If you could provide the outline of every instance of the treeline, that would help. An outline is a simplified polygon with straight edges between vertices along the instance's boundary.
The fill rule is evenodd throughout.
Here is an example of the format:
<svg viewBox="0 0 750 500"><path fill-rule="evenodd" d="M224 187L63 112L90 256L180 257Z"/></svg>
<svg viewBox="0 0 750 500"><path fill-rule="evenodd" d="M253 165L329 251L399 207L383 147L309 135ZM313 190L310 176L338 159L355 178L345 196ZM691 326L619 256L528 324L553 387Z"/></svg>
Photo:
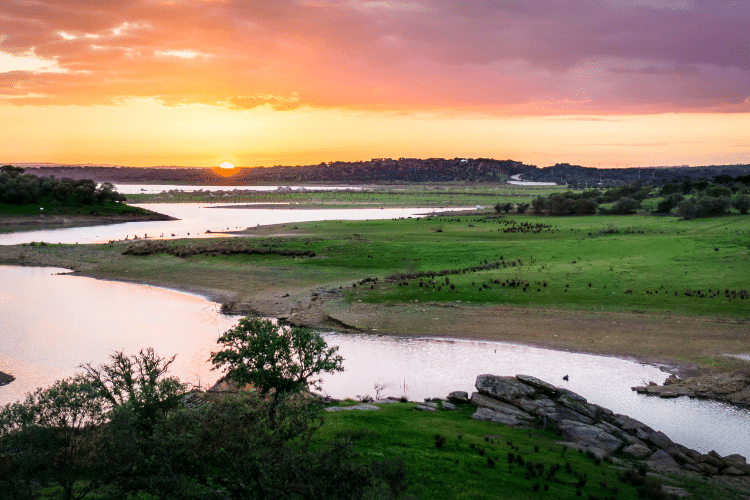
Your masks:
<svg viewBox="0 0 750 500"><path fill-rule="evenodd" d="M678 183L668 183L658 188L640 183L604 190L588 190L581 192L573 192L553 193L546 197L538 196L532 200L530 207L534 214L563 215L592 215L598 213L604 215L629 215L643 209L643 202L649 198L658 200L651 211L655 214L675 214L686 219L720 216L726 214L731 206L741 214L746 214L750 208L750 175L733 177L725 176L716 176L710 181L706 179L684 180ZM511 203L499 204L494 205L497 212L511 212L514 207ZM519 213L524 213L528 207L524 205L515 207Z"/></svg>
<svg viewBox="0 0 750 500"><path fill-rule="evenodd" d="M356 162L337 162L309 165L238 168L233 171L231 176L225 177L210 168L142 168L120 167L38 167L39 175L63 175L68 177L83 176L104 181L123 183L156 182L199 185L221 185L234 186L261 183L332 183L357 184L408 182L487 182L500 183L512 175L526 172L536 167L512 160L476 159L419 159L402 158L398 159L378 159Z"/></svg>
<svg viewBox="0 0 750 500"><path fill-rule="evenodd" d="M411 182L474 182L501 183L520 173L523 181L544 181L574 188L623 186L635 182L651 183L656 186L688 180L726 176L733 178L750 174L750 165L730 165L691 167L651 168L620 168L602 169L563 164L542 168L511 160L498 160L486 158L452 159L383 158L353 162L336 162L307 165L240 168L227 172L209 168L154 167L148 168L80 166L52 166L34 167L40 176L68 177L74 179L93 179L99 182L130 183L154 182L189 185L215 185L236 186L260 183L274 184L326 183L357 184Z"/></svg>
<svg viewBox="0 0 750 500"><path fill-rule="evenodd" d="M90 179L82 179L76 180L68 178L42 177L25 172L23 168L10 165L0 166L0 203L15 205L21 205L39 202L43 200L62 203L76 203L86 205L108 201L119 202L127 201L125 196L117 192L114 186L110 183L104 183L97 187L97 183Z"/></svg>

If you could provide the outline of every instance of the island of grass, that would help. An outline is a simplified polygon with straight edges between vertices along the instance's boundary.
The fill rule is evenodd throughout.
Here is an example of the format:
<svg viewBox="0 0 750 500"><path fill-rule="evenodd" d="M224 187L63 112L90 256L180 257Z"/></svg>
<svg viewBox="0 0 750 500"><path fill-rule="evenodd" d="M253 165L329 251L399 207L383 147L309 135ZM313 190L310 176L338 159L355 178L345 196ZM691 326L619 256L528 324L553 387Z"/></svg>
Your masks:
<svg viewBox="0 0 750 500"><path fill-rule="evenodd" d="M85 179L81 180L45 178L25 173L23 168L6 165L0 168L0 232L9 232L30 229L77 225L78 226L134 221L157 220L172 220L173 218L155 212L125 204L126 198L116 191L112 184L104 183L99 186L94 181Z"/></svg>
<svg viewBox="0 0 750 500"><path fill-rule="evenodd" d="M89 276L166 286L203 294L224 304L224 311L278 317L293 324L415 336L457 337L516 342L552 348L622 356L671 364L686 373L692 370L732 370L747 366L747 361L730 355L745 355L750 351L748 315L750 280L750 215L686 220L673 217L619 216L541 217L487 213L475 215L451 215L391 220L310 222L253 228L234 238L84 245L20 245L0 247L0 262L9 264L52 265L73 269Z"/></svg>

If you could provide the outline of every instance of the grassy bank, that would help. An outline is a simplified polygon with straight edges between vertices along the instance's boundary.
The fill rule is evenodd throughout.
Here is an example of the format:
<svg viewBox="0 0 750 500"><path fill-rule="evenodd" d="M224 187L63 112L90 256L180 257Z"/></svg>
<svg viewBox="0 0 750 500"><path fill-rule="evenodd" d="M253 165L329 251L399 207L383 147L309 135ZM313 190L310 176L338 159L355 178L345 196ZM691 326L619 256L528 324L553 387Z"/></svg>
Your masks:
<svg viewBox="0 0 750 500"><path fill-rule="evenodd" d="M312 188L308 190L286 190L260 191L226 188L220 191L183 192L175 190L154 194L137 193L126 195L130 203L291 203L297 205L316 207L334 205L338 208L353 206L370 205L388 207L436 207L491 206L497 203L529 203L532 198L538 196L546 196L551 193L567 190L563 187L537 187L504 185L428 184L418 185L411 184L399 186L369 186L362 190L316 190Z"/></svg>
<svg viewBox="0 0 750 500"><path fill-rule="evenodd" d="M624 469L639 466L624 455L618 458L625 461L614 465L558 444L559 436L549 431L513 428L491 423L472 420L473 407L465 406L456 411L417 412L414 403L380 404L380 411L345 411L326 414L326 424L321 428L319 437L323 442L335 439L348 439L361 454L370 459L402 459L408 471L409 492L419 499L494 499L498 498L533 499L617 498L622 500L639 498L637 488L621 479ZM739 491L730 489L715 481L679 476L675 479L660 476L658 482L688 490L697 498L707 499L739 498ZM435 443L444 440L441 448ZM515 458L510 462L509 455Z"/></svg>
<svg viewBox="0 0 750 500"><path fill-rule="evenodd" d="M560 348L692 362L705 366L728 368L737 364L722 354L748 352L750 267L748 252L750 217L738 215L686 221L672 217L630 216L545 217L483 215L373 221L340 221L301 223L248 229L241 238L166 241L170 250L136 256L121 254L133 244L17 246L0 248L0 262L69 267L93 276L164 285L204 293L219 301L233 304L234 310L287 317L299 323L317 325L332 321L359 328L406 335L442 335L526 342ZM323 288L331 293L310 296Z"/></svg>

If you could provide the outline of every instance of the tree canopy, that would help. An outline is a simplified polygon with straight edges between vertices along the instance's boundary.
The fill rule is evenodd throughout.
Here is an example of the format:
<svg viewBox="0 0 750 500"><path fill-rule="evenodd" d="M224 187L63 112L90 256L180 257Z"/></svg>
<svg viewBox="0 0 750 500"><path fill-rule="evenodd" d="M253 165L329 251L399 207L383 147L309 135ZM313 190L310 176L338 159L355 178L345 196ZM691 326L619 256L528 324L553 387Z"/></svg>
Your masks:
<svg viewBox="0 0 750 500"><path fill-rule="evenodd" d="M306 389L309 384L319 389L321 380L315 377L322 373L332 373L345 370L342 365L343 357L337 353L338 347L329 347L318 332L305 328L275 325L271 320L255 317L247 317L240 320L239 324L222 335L217 342L223 346L222 350L211 353L211 361L217 369L223 369L231 380L241 385L250 384L263 394L267 394L273 389L278 394L287 393Z"/></svg>

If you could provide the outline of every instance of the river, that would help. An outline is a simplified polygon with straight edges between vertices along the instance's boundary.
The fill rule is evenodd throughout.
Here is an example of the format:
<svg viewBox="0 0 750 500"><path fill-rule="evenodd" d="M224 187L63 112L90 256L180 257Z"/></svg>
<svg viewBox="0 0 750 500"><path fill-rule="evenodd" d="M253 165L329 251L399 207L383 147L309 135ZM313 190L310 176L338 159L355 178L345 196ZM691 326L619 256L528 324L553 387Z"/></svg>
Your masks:
<svg viewBox="0 0 750 500"><path fill-rule="evenodd" d="M35 388L74 374L81 363L104 364L115 349L135 354L141 348L152 347L162 356L178 355L171 371L184 381L207 388L221 375L211 369L208 359L219 335L234 325L239 318L220 315L219 305L198 296L156 287L100 280L64 274L64 269L0 266L0 370L16 375L17 380L0 389L0 404L16 401ZM673 440L706 453L713 449L723 455L734 453L750 456L750 412L721 403L683 398L664 400L635 394L629 387L649 381L661 382L668 376L657 367L623 359L557 351L497 342L444 339L408 338L379 335L324 333L327 342L340 348L346 371L325 378L323 391L337 398L375 395L374 384L386 384L382 394L420 400L426 397L444 397L452 390L472 391L477 374L490 373L501 375L529 374L580 393L592 402L638 419L670 436ZM561 380L567 373L569 382Z"/></svg>
<svg viewBox="0 0 750 500"><path fill-rule="evenodd" d="M226 236L216 232L241 230L251 227L274 224L290 224L308 221L387 219L405 217L418 217L433 213L454 210L466 210L466 208L406 208L292 209L293 205L280 204L279 209L262 208L230 208L236 205L250 207L254 204L163 203L157 204L134 205L180 219L171 221L156 221L134 222L84 227L55 228L18 232L0 233L0 245L10 245L33 242L62 243L71 244L100 243L136 238L157 238L162 239L219 237Z"/></svg>

